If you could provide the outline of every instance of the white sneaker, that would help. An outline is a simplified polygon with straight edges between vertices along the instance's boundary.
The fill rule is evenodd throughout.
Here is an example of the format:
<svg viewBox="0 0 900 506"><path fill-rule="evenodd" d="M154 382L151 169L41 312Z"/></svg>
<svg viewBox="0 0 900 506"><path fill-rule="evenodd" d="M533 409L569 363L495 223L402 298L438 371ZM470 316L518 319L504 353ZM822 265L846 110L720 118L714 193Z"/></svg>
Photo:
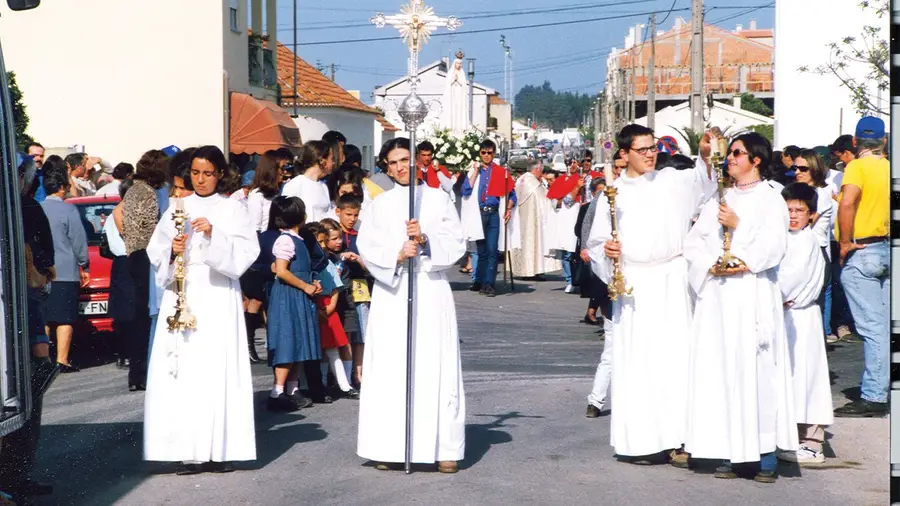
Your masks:
<svg viewBox="0 0 900 506"><path fill-rule="evenodd" d="M778 450L776 454L777 458L784 461L793 462L800 464L820 464L825 462L825 457L823 452L812 449L802 444L796 452L790 451Z"/></svg>
<svg viewBox="0 0 900 506"><path fill-rule="evenodd" d="M570 294L575 292L575 290L574 286L570 284L565 288L565 292L566 294Z"/></svg>
<svg viewBox="0 0 900 506"><path fill-rule="evenodd" d="M826 336L826 343L829 344L834 344L840 341L839 337L833 334L830 334Z"/></svg>

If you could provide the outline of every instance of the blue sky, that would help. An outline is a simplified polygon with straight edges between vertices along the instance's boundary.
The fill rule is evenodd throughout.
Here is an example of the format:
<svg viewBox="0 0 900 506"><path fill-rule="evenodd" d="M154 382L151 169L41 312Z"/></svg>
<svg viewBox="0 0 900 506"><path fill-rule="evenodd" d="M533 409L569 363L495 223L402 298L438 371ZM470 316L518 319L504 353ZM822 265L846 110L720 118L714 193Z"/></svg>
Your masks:
<svg viewBox="0 0 900 506"><path fill-rule="evenodd" d="M489 2L467 0L426 0L425 4L434 8L439 16L457 15L464 23L459 32L471 30L491 30L487 32L433 37L425 48L420 62L428 63L462 48L467 56L476 58L476 81L503 92L503 50L498 41L503 33L512 51L515 70L515 91L528 84L538 85L549 79L554 89L583 93L595 93L603 87L607 56L612 46L621 48L630 26L648 22L649 12L659 11L657 18L660 23L673 4L672 0L499 0ZM407 48L398 40L340 43L334 41L399 35L390 25L378 30L368 19L380 11L386 14L396 13L409 0L338 0L330 2L313 2L298 0L298 54L312 65L336 66L336 82L346 89L360 91L363 102L371 102L372 89L405 74ZM711 0L706 2L707 22L731 29L741 23L746 29L751 19L756 19L758 28L772 28L774 24L774 2L770 0ZM293 43L293 0L278 0L279 40L289 46ZM674 0L674 10L659 29L671 29L677 16L690 20L690 0ZM555 26L514 29L508 27L561 22ZM619 16L618 19L571 23L575 21ZM768 8L749 10L771 4Z"/></svg>

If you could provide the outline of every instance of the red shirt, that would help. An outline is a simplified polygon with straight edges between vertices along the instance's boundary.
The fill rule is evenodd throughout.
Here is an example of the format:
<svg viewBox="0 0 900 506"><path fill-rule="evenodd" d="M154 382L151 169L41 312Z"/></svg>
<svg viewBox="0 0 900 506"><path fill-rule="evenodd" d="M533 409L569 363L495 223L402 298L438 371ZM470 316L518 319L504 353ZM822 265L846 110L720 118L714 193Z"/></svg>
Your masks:
<svg viewBox="0 0 900 506"><path fill-rule="evenodd" d="M438 170L449 179L451 176L448 170L444 166L440 166L436 171L433 165L426 167L419 167L419 178L423 180L429 187L436 188L440 188L440 181L438 177Z"/></svg>

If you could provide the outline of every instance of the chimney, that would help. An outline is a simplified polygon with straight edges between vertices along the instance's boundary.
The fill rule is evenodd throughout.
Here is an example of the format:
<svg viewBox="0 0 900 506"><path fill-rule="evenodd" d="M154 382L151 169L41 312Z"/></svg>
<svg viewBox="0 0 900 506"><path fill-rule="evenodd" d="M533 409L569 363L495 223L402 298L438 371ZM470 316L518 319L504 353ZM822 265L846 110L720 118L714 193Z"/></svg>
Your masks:
<svg viewBox="0 0 900 506"><path fill-rule="evenodd" d="M739 23L736 27L735 33L740 33L742 30L742 25L740 24Z"/></svg>
<svg viewBox="0 0 900 506"><path fill-rule="evenodd" d="M757 23L755 19L751 19L749 23L749 30L756 30L757 28Z"/></svg>
<svg viewBox="0 0 900 506"><path fill-rule="evenodd" d="M742 101L741 96L739 95L735 95L733 99L733 106L738 109L741 109Z"/></svg>

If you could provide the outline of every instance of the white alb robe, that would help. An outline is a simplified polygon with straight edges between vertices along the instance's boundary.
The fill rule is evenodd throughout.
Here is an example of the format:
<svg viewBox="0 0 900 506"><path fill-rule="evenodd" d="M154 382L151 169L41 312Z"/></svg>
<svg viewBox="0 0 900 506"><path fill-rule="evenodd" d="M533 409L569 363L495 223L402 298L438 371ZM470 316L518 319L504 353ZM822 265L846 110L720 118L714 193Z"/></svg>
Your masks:
<svg viewBox="0 0 900 506"><path fill-rule="evenodd" d="M454 266L465 252L464 235L453 204L446 192L420 184L417 188L416 208L422 231L428 238L430 255L416 258L414 330L412 461L418 463L462 460L465 448L465 400L461 369L456 311L452 292L444 271ZM365 388L360 401L357 455L377 462L404 462L408 265L405 261L398 266L397 257L407 237L405 222L408 218L409 187L397 185L373 201L359 234L357 244L361 256L376 281L372 296L363 361Z"/></svg>
<svg viewBox="0 0 900 506"><path fill-rule="evenodd" d="M790 357L796 418L797 423L824 425L831 425L833 421L833 407L828 364L825 346L822 313L817 300L823 288L826 262L814 231L808 227L800 231L790 232L787 245L787 252L778 270L778 282L785 303L792 302L791 306L784 309L784 321Z"/></svg>
<svg viewBox="0 0 900 506"><path fill-rule="evenodd" d="M613 183L618 192L616 200L619 238L622 248L622 270L628 284L633 287L633 296L623 296L613 303L612 330L616 340L613 356L611 441L618 455L643 456L680 447L684 441L685 402L687 391L687 364L692 306L687 279L687 264L682 255L684 241L697 208L716 190L716 179L709 177L702 160L696 169L679 171L669 167L631 179L624 174ZM605 195L598 195L597 209L587 244L594 273L607 284L612 279L613 263L604 253L604 243L611 239L610 209Z"/></svg>
<svg viewBox="0 0 900 506"><path fill-rule="evenodd" d="M241 203L216 194L205 198L193 195L183 199L189 222L205 216L213 227L211 237L189 231L185 255L187 275L185 288L188 311L196 317L196 330L170 333L165 319L175 313L174 267L170 262L171 244L176 232L173 220L174 204L160 219L147 248L149 260L166 288L159 311L159 318L149 362L144 414L144 459L154 461L243 461L256 459L252 378L249 360L239 278L259 256L259 244L248 214Z"/></svg>
<svg viewBox="0 0 900 506"><path fill-rule="evenodd" d="M546 196L546 190L542 185L540 180L531 173L525 173L518 180L516 186L516 192L518 200L517 211L519 222L518 230L521 238L520 247L513 250L511 255L514 275L521 277L530 277L548 272L552 272L561 269L558 260L549 257L550 249L548 242L548 233L547 222L553 211Z"/></svg>
<svg viewBox="0 0 900 506"><path fill-rule="evenodd" d="M692 343L688 370L689 378L687 426L685 448L694 458L727 459L734 463L759 461L761 455L777 449L797 450L798 442L788 348L784 329L783 304L777 278L778 267L786 252L789 219L786 205L779 192L764 182L748 190L728 189L724 199L741 220L733 233L731 252L746 264L750 272L727 277L713 277L709 272L722 253L723 235L718 219L718 200L708 201L685 241L685 257L689 263L689 281L697 297L692 327Z"/></svg>

